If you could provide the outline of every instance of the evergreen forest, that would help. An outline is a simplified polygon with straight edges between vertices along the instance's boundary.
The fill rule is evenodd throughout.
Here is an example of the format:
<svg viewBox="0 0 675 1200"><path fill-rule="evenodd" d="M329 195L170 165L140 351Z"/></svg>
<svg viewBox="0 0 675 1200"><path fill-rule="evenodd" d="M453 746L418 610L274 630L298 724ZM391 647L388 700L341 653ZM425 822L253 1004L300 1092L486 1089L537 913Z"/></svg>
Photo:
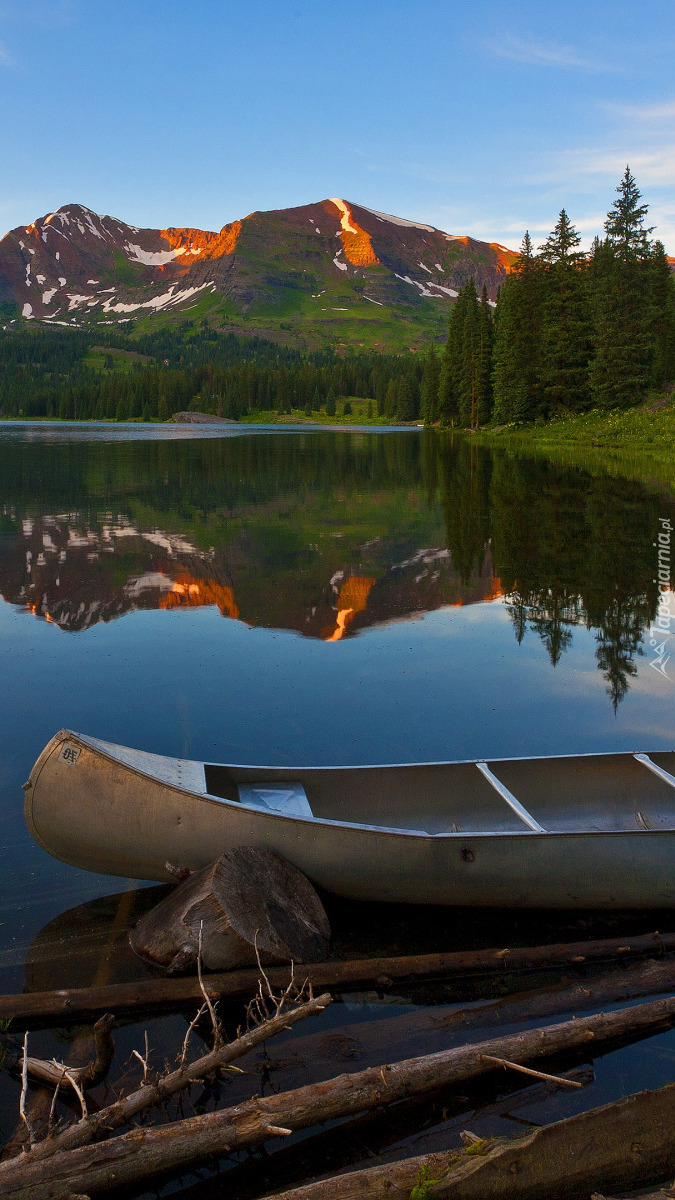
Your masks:
<svg viewBox="0 0 675 1200"><path fill-rule="evenodd" d="M357 397L372 400L369 415L394 420L415 420L420 410L421 359L411 354L404 357L368 351L340 355L331 350L303 353L263 339L220 334L203 322L199 327L186 320L177 326L166 326L139 337L111 331L21 327L0 334L0 415L30 418L124 420L167 420L177 412L191 410L215 414L235 420L256 413L324 412L336 416L338 398Z"/></svg>
<svg viewBox="0 0 675 1200"><path fill-rule="evenodd" d="M661 389L675 378L675 280L662 243L650 239L651 229L645 226L647 209L628 166L606 220L603 239L596 237L589 255L579 249L581 238L563 208L553 231L536 254L527 232L516 264L501 289L493 315L485 290L479 298L472 279L462 289L451 313L447 343L442 356L432 347L427 356L422 381L422 415L428 424L475 428L491 422L496 425L547 420L592 409L624 408L639 403L650 389Z"/></svg>

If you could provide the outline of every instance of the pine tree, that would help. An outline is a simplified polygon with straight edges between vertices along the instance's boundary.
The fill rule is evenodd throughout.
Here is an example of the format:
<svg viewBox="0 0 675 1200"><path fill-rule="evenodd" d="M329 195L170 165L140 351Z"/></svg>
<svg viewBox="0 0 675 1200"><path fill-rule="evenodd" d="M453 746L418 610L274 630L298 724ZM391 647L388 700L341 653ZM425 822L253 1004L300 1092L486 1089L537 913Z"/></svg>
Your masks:
<svg viewBox="0 0 675 1200"><path fill-rule="evenodd" d="M439 398L440 364L435 344L431 343L427 356L424 363L421 387L421 416L427 426L434 424L438 418Z"/></svg>
<svg viewBox="0 0 675 1200"><path fill-rule="evenodd" d="M620 183L616 189L618 196L613 208L609 210L605 224L605 232L618 260L625 263L645 260L650 253L649 234L653 231L653 227L644 229L644 221L648 211L648 204L639 205L641 195L628 165Z"/></svg>
<svg viewBox="0 0 675 1200"><path fill-rule="evenodd" d="M398 395L397 382L392 377L389 381L384 398L382 415L391 420L395 418L396 414L398 399Z"/></svg>
<svg viewBox="0 0 675 1200"><path fill-rule="evenodd" d="M542 349L542 378L548 413L554 415L566 411L578 411L587 406L589 398L589 365L592 353L592 329L590 308L584 273L585 255L578 249L581 239L563 208L555 227L541 250L543 310Z"/></svg>
<svg viewBox="0 0 675 1200"><path fill-rule="evenodd" d="M494 392L493 421L503 423L531 421L540 416L543 409L544 397L541 376L541 344L542 326L540 265L534 255L530 235L526 231L519 256L510 275L500 289L494 321L493 368L493 388Z"/></svg>
<svg viewBox="0 0 675 1200"><path fill-rule="evenodd" d="M492 382L493 352L493 324L492 313L487 293L487 288L484 283L482 291L480 306L478 359L476 421L478 425L485 425L491 418L493 401Z"/></svg>
<svg viewBox="0 0 675 1200"><path fill-rule="evenodd" d="M596 245L592 270L595 337L595 356L591 370L591 389L596 405L607 408L630 405L638 401L649 383L655 348L653 299L650 294L651 286L650 258L652 251L649 241L650 230L643 227L648 205L640 204L641 195L628 166L617 189L618 197L605 222L606 239Z"/></svg>
<svg viewBox="0 0 675 1200"><path fill-rule="evenodd" d="M456 375L456 382L459 411L459 424L465 427L475 428L478 397L478 386L480 347L480 316L478 299L473 277L464 286L464 304L463 323L461 333L461 354Z"/></svg>
<svg viewBox="0 0 675 1200"><path fill-rule="evenodd" d="M475 427L477 411L480 351L481 339L481 315L475 285L472 277L460 291L450 316L449 331L441 367L439 386L439 407L442 424L446 424Z"/></svg>
<svg viewBox="0 0 675 1200"><path fill-rule="evenodd" d="M650 373L650 383L652 387L659 389L675 375L675 278L672 274L662 241L655 241L648 260L649 290L651 314L651 327L652 353Z"/></svg>
<svg viewBox="0 0 675 1200"><path fill-rule="evenodd" d="M404 375L399 378L396 388L396 416L399 421L410 421L415 419L415 403L409 379Z"/></svg>
<svg viewBox="0 0 675 1200"><path fill-rule="evenodd" d="M326 414L329 416L335 416L336 412L336 395L333 387L330 387L326 401Z"/></svg>

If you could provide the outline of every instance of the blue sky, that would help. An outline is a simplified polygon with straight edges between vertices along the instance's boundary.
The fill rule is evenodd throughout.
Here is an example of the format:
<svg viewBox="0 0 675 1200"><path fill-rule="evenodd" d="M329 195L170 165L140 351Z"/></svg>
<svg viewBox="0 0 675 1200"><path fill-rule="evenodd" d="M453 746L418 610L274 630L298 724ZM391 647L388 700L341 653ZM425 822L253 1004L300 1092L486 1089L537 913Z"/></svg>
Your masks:
<svg viewBox="0 0 675 1200"><path fill-rule="evenodd" d="M215 229L254 210L294 206L334 196L460 233L518 246L526 227L541 242L564 205L587 241L600 229L623 169L629 161L668 253L675 254L675 4L672 0L571 0L552 9L537 0L338 0L13 0L0 0L0 234L73 200L140 226L187 225Z"/></svg>

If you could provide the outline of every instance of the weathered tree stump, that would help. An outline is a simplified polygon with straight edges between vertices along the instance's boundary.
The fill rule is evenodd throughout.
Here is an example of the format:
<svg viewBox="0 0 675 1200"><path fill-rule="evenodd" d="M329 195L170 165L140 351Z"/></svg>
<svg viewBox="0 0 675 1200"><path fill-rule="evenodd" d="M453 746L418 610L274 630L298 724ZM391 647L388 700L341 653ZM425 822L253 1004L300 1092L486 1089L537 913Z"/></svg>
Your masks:
<svg viewBox="0 0 675 1200"><path fill-rule="evenodd" d="M201 931L201 959L203 967L213 970L224 970L257 963L256 949L263 963L318 961L327 954L331 929L322 904L313 887L300 871L275 853L257 848L238 847L227 851L209 867L192 874L152 910L144 915L130 934L131 946L138 955L157 965L165 966L169 973L188 970L196 965Z"/></svg>

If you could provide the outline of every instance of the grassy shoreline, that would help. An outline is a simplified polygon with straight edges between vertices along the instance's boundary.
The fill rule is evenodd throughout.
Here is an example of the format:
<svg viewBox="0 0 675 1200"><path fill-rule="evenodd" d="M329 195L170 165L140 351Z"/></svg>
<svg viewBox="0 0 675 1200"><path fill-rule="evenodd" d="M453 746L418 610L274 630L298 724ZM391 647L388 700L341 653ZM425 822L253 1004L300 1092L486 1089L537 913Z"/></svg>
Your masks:
<svg viewBox="0 0 675 1200"><path fill-rule="evenodd" d="M641 405L625 410L608 410L593 409L585 413L530 425L513 425L482 429L473 435L515 445L581 445L617 449L629 448L658 451L675 449L675 393L670 392Z"/></svg>
<svg viewBox="0 0 675 1200"><path fill-rule="evenodd" d="M478 443L490 448L501 447L525 456L543 456L560 465L581 468L593 474L622 475L661 489L665 485L670 492L675 492L675 393L669 392L628 410L592 410L586 413L530 426L515 425L481 429L467 434Z"/></svg>

